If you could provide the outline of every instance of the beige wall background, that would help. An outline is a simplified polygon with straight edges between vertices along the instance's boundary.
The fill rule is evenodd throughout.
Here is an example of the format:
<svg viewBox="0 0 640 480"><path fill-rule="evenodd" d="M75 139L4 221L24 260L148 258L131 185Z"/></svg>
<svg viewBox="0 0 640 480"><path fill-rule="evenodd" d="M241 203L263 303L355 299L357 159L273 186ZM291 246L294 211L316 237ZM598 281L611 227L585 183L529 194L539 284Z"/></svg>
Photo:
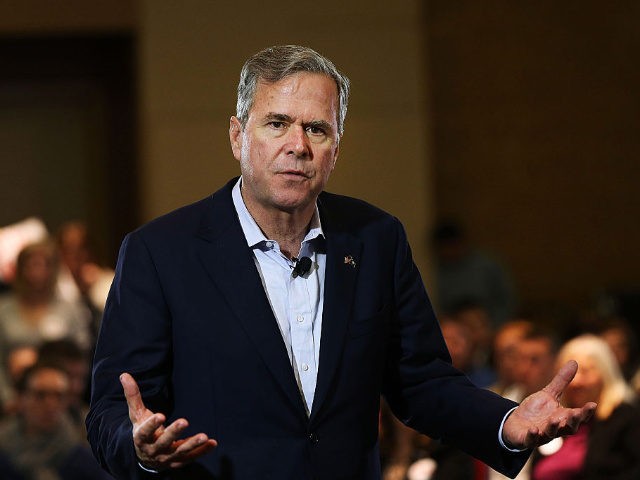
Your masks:
<svg viewBox="0 0 640 480"><path fill-rule="evenodd" d="M205 196L239 171L228 144L228 120L235 110L235 88L243 59L265 46L280 43L298 43L312 46L329 57L351 78L353 89L339 163L328 187L331 191L361 197L397 215L405 223L418 265L429 281L431 276L426 231L436 215L455 215L467 224L472 239L480 246L497 253L511 269L523 303L558 302L581 308L606 288L640 290L640 257L636 252L640 237L640 203L637 192L640 175L638 122L640 71L639 3L633 0L564 2L410 0L398 2L328 0L319 4L284 0L275 4L252 0L239 4L210 0L57 0L6 0L0 4L0 36L61 35L122 31L135 33L137 46L141 222Z"/></svg>
<svg viewBox="0 0 640 480"><path fill-rule="evenodd" d="M524 304L542 304L555 302L583 308L606 290L640 293L640 198L638 194L640 183L640 34L640 2L629 0L607 2L598 0L517 2L497 0L487 2L431 0L425 26L431 53L429 68L434 139L435 196L438 213L455 216L466 223L472 240L498 254L511 269ZM640 325L640 318L630 319Z"/></svg>

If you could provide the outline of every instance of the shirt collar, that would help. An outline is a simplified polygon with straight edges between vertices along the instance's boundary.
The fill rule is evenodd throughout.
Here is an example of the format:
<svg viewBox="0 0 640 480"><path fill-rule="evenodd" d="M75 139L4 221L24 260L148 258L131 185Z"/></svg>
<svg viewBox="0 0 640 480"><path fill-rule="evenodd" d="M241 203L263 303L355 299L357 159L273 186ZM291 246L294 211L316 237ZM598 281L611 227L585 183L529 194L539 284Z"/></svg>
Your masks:
<svg viewBox="0 0 640 480"><path fill-rule="evenodd" d="M240 177L232 189L232 199L236 211L245 237L249 247L253 248L270 240L264 234L248 210L241 195L241 187L242 177ZM324 234L322 229L317 203L310 223L310 227L308 232L302 242L309 242L319 237L324 238Z"/></svg>

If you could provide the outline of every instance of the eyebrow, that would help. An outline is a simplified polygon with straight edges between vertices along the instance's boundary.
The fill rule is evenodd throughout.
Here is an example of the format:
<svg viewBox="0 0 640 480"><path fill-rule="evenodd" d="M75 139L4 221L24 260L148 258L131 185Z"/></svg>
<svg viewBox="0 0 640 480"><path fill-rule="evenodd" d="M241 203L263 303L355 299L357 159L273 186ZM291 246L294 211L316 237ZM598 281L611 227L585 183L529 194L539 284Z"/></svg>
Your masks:
<svg viewBox="0 0 640 480"><path fill-rule="evenodd" d="M270 112L265 115L265 121L279 121L289 123L294 123L294 119L288 115L280 113ZM331 125L329 122L322 120L315 120L305 123L303 123L303 127L308 127L321 128L327 131L331 131Z"/></svg>
<svg viewBox="0 0 640 480"><path fill-rule="evenodd" d="M293 123L293 118L288 115L279 113L271 112L270 112L265 115L265 120L270 121L280 121L289 123Z"/></svg>

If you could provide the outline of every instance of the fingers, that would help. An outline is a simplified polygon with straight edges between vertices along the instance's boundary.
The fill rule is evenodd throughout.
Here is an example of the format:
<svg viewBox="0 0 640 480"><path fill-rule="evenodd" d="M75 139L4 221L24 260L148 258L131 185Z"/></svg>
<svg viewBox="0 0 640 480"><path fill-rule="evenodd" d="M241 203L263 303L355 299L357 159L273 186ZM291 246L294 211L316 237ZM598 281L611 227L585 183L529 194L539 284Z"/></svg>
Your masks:
<svg viewBox="0 0 640 480"><path fill-rule="evenodd" d="M152 444L151 447L153 454L162 453L170 450L172 446L178 439L183 430L189 426L189 423L183 418L178 419L166 428L162 426L164 419L164 415L156 414L147 419L140 427L140 431L134 433L134 440L139 432L138 438L146 443Z"/></svg>
<svg viewBox="0 0 640 480"><path fill-rule="evenodd" d="M149 468L158 469L181 466L207 453L217 446L217 441L208 438L206 434L201 433L185 439L178 438L189 425L186 419L178 419L165 428L166 416L160 413L153 413L145 407L138 385L130 374L122 373L120 379L129 410L129 417L133 426L133 438L137 456L142 463Z"/></svg>
<svg viewBox="0 0 640 480"><path fill-rule="evenodd" d="M185 439L177 439L189 425L185 419L178 419L165 428L161 425L165 417L160 414L154 414L144 421L134 433L134 442L138 456L145 465L155 469L174 468L185 464L207 453L217 446L217 441L208 438L206 434L200 433Z"/></svg>
<svg viewBox="0 0 640 480"><path fill-rule="evenodd" d="M209 439L206 434L201 433L188 438L175 441L164 451L146 455L143 460L145 464L150 466L155 469L161 470L167 468L177 468L189 463L197 458L206 454L216 447L218 443L213 439Z"/></svg>
<svg viewBox="0 0 640 480"><path fill-rule="evenodd" d="M207 439L204 442L200 439L196 441L195 447L190 445L188 449L178 451L177 449L172 461L168 464L172 468L180 467L208 453L217 446L217 442L213 439Z"/></svg>
<svg viewBox="0 0 640 480"><path fill-rule="evenodd" d="M558 400L567 386L575 376L579 365L573 359L564 364L560 369L556 375L551 381L543 390L550 394L557 400Z"/></svg>
<svg viewBox="0 0 640 480"><path fill-rule="evenodd" d="M157 439L161 437L165 430L163 425L165 418L163 414L153 414L138 424L134 423L133 430L134 443L139 446L146 444L152 444L156 443Z"/></svg>

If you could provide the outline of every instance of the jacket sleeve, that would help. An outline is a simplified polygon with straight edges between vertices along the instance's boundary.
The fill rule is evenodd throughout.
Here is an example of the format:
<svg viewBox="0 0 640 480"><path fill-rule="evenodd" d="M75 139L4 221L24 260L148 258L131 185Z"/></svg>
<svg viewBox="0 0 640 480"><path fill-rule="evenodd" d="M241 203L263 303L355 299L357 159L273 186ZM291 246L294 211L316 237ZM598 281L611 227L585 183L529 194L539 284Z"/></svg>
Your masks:
<svg viewBox="0 0 640 480"><path fill-rule="evenodd" d="M499 428L506 413L517 404L488 391L475 387L464 374L453 367L436 318L417 268L413 261L404 228L396 221L397 241L394 276L395 317L390 332L384 394L393 412L405 424L429 436L454 445L506 475L515 476L525 463L531 451L512 453L500 446L498 439Z"/></svg>
<svg viewBox="0 0 640 480"><path fill-rule="evenodd" d="M93 367L91 405L86 421L89 442L99 463L117 479L164 478L163 474L149 474L139 467L133 444L131 423L128 414L128 408L118 377L125 371L131 374L138 383L146 405L151 411L167 413L170 409L168 392L170 388L171 317L165 301L151 255L140 235L134 232L125 238L120 250L115 277L108 298L97 344Z"/></svg>

